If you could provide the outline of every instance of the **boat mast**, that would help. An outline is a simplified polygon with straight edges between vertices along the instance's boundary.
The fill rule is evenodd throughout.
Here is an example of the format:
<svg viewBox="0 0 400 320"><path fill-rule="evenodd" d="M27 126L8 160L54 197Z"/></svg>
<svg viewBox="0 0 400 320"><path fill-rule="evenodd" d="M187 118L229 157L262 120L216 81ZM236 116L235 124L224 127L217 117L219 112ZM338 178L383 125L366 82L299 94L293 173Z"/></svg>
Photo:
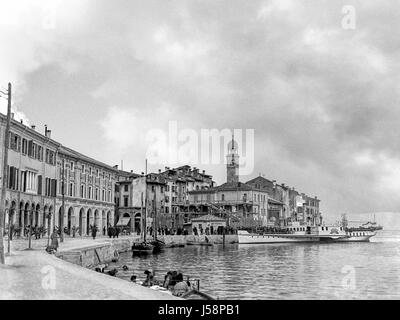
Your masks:
<svg viewBox="0 0 400 320"><path fill-rule="evenodd" d="M153 216L154 224L154 232L153 230L154 234L154 241L158 240L157 239L157 224L156 220L157 216L157 212L156 195L156 189L155 187L154 196L154 207L153 205L154 211L154 218Z"/></svg>
<svg viewBox="0 0 400 320"><path fill-rule="evenodd" d="M140 217L142 222L141 225L140 235L140 239L146 239L145 232L142 230L146 230L146 221L147 220L143 219L143 191L140 196L141 201L140 212Z"/></svg>
<svg viewBox="0 0 400 320"><path fill-rule="evenodd" d="M146 158L145 165L145 198L144 203L145 201L144 214L144 242L146 242L147 228L147 160Z"/></svg>

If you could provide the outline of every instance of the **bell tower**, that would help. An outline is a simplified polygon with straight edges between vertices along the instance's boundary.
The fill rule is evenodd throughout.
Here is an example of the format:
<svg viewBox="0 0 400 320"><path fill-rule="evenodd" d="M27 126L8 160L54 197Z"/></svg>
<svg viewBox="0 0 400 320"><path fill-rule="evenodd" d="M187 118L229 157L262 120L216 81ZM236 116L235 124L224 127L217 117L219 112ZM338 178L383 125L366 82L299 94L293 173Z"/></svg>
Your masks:
<svg viewBox="0 0 400 320"><path fill-rule="evenodd" d="M239 181L239 159L238 148L237 144L234 139L234 135L232 135L232 141L228 144L227 165L227 183L233 184L237 184Z"/></svg>

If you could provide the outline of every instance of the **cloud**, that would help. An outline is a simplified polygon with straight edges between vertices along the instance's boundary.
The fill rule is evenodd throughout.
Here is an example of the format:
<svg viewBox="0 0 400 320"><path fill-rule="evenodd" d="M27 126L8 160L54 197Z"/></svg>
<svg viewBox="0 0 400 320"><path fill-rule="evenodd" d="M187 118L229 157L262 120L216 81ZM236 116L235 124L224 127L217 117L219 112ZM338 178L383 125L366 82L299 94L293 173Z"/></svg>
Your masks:
<svg viewBox="0 0 400 320"><path fill-rule="evenodd" d="M12 45L0 47L1 82L16 81L16 106L34 104L42 118L48 117L48 109L62 115L66 106L78 115L70 121L75 130L62 136L69 145L91 148L110 163L130 158L132 169L139 168L146 151L145 132L155 128L167 128L168 120L178 120L181 128L244 128L255 129L256 165L253 176L259 172L321 198L324 213L331 214L343 212L399 211L397 168L400 160L399 142L400 96L399 82L400 22L396 14L397 2L353 1L357 16L356 30L344 30L341 25L343 3L339 1L172 1L88 1L61 2L56 8L55 29L43 28L43 11L40 6L24 23L13 23L13 15L8 16L8 24L0 24L0 31ZM226 179L224 167L207 167L220 184ZM46 89L54 83L63 88L47 96ZM53 117L53 125L63 128L65 120ZM25 14L17 9L17 18Z"/></svg>

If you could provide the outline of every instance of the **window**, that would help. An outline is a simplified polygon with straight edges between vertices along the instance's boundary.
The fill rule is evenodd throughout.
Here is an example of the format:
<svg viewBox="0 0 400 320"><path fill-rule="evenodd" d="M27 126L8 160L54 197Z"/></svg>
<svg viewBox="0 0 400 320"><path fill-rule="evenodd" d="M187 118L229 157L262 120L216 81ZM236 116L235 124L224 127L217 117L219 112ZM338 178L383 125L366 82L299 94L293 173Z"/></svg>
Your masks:
<svg viewBox="0 0 400 320"><path fill-rule="evenodd" d="M46 163L53 165L55 165L55 152L49 149L46 149L46 160L45 158ZM29 143L31 142L30 140ZM29 152L29 147L28 150Z"/></svg>
<svg viewBox="0 0 400 320"><path fill-rule="evenodd" d="M30 156L34 158L37 158L38 157L37 153L38 155L38 146L37 144L33 142L32 145L31 153Z"/></svg>
<svg viewBox="0 0 400 320"><path fill-rule="evenodd" d="M225 196L226 195L222 194L221 199L223 201L225 201Z"/></svg>
<svg viewBox="0 0 400 320"><path fill-rule="evenodd" d="M129 196L124 196L124 207L128 207L128 199L129 201L128 197Z"/></svg>
<svg viewBox="0 0 400 320"><path fill-rule="evenodd" d="M85 165L83 164L82 163L81 168L82 173L85 173Z"/></svg>
<svg viewBox="0 0 400 320"><path fill-rule="evenodd" d="M71 161L70 166L71 171L74 171L74 163L72 162Z"/></svg>
<svg viewBox="0 0 400 320"><path fill-rule="evenodd" d="M70 183L69 186L69 196L72 197L74 196L73 188L74 189L73 183Z"/></svg>
<svg viewBox="0 0 400 320"><path fill-rule="evenodd" d="M28 144L26 139L22 139L22 151L23 155L26 155L28 151Z"/></svg>
<svg viewBox="0 0 400 320"><path fill-rule="evenodd" d="M92 168L89 168L89 175L92 175Z"/></svg>
<svg viewBox="0 0 400 320"><path fill-rule="evenodd" d="M102 193L102 201L105 201L105 191L103 188Z"/></svg>
<svg viewBox="0 0 400 320"><path fill-rule="evenodd" d="M84 185L81 185L81 189L80 194L81 198L84 198L85 197L84 192L85 190Z"/></svg>
<svg viewBox="0 0 400 320"><path fill-rule="evenodd" d="M33 172L29 171L27 171L25 172L26 176L25 181L24 180L25 187L25 191L30 192L37 192L37 174Z"/></svg>
<svg viewBox="0 0 400 320"><path fill-rule="evenodd" d="M89 187L88 190L88 194L87 198L90 199L92 198L92 187Z"/></svg>
<svg viewBox="0 0 400 320"><path fill-rule="evenodd" d="M20 152L21 148L21 137L18 135L11 132L10 131L10 135L9 148L15 151Z"/></svg>
<svg viewBox="0 0 400 320"><path fill-rule="evenodd" d="M99 190L97 187L95 190L95 200L99 200Z"/></svg>
<svg viewBox="0 0 400 320"><path fill-rule="evenodd" d="M37 147L37 151L36 158L37 159L40 161L43 161L43 147L38 145Z"/></svg>
<svg viewBox="0 0 400 320"><path fill-rule="evenodd" d="M107 202L111 202L111 192L109 189L108 193Z"/></svg>
<svg viewBox="0 0 400 320"><path fill-rule="evenodd" d="M128 190L129 186L127 185L124 186L124 191L127 192L128 192L129 188Z"/></svg>
<svg viewBox="0 0 400 320"><path fill-rule="evenodd" d="M19 186L19 169L16 168L12 166L9 166L8 169L8 188L12 190L18 190Z"/></svg>

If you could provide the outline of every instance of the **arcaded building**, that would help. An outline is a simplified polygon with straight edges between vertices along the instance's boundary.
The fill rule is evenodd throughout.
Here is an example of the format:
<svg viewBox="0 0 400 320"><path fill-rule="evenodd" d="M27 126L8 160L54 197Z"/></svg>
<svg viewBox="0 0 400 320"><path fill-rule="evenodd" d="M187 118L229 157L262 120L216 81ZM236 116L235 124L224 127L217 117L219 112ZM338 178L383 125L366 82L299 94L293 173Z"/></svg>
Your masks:
<svg viewBox="0 0 400 320"><path fill-rule="evenodd" d="M114 214L115 210L114 199L115 185L118 170L110 166L70 149L51 139L51 131L46 128L43 134L37 131L34 126L29 127L22 123L11 119L8 161L8 176L6 198L5 228L11 223L15 229L23 229L28 225L48 228L50 222L50 229L60 226L64 192L64 226L69 233L75 225L77 235L88 235L90 231L90 225L95 225L101 230L110 225L114 225ZM3 178L3 159L6 116L0 113L0 173Z"/></svg>
<svg viewBox="0 0 400 320"><path fill-rule="evenodd" d="M57 155L57 179L59 182L59 187L57 190L57 198L56 203L57 213L55 223L59 227L62 213L62 203L63 193L62 186L64 182L64 201L65 205L64 226L70 231L74 225L79 235L86 235L90 234L90 226L96 226L102 233L104 229L114 225L114 215L115 207L114 200L115 184L117 177L118 170L108 165L86 156L66 147L61 146Z"/></svg>
<svg viewBox="0 0 400 320"><path fill-rule="evenodd" d="M6 197L5 227L11 222L16 228L23 228L29 225L48 226L49 219L54 225L54 213L57 208L57 177L56 160L57 154L60 148L60 144L52 140L48 131L43 134L36 131L34 126L29 127L13 119L11 121L8 160L8 173ZM0 169L1 177L4 178L3 167L4 142L6 123L6 116L0 113Z"/></svg>

